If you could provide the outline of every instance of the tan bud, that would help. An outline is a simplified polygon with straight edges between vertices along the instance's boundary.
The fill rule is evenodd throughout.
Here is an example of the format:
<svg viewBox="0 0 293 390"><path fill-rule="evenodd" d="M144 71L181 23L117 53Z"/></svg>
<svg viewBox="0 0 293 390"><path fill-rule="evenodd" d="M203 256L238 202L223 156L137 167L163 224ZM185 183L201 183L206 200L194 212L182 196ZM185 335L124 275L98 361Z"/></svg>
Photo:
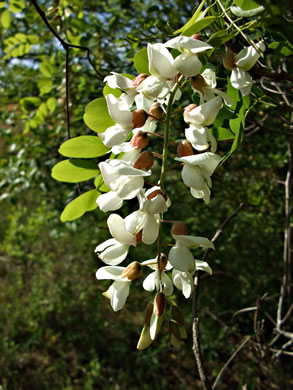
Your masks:
<svg viewBox="0 0 293 390"><path fill-rule="evenodd" d="M203 41L203 40L199 34L194 34L190 37L197 40Z"/></svg>
<svg viewBox="0 0 293 390"><path fill-rule="evenodd" d="M160 262L160 270L163 271L165 270L168 262L168 260L167 256L163 253L161 253Z"/></svg>
<svg viewBox="0 0 293 390"><path fill-rule="evenodd" d="M137 346L138 351L139 350L143 350L150 346L151 345L153 341L150 337L150 326L146 325L144 325L143 329L140 336Z"/></svg>
<svg viewBox="0 0 293 390"><path fill-rule="evenodd" d="M148 151L143 151L139 156L133 166L134 168L142 170L149 170L152 166L154 162L154 159L152 153Z"/></svg>
<svg viewBox="0 0 293 390"><path fill-rule="evenodd" d="M177 151L177 155L178 153L179 157L189 156L194 154L193 151L192 145L189 141L185 140L178 144Z"/></svg>
<svg viewBox="0 0 293 390"><path fill-rule="evenodd" d="M163 117L164 113L164 112L160 103L156 102L152 104L148 112L148 114L155 118L156 119L161 119Z"/></svg>
<svg viewBox="0 0 293 390"><path fill-rule="evenodd" d="M185 223L183 222L175 222L172 227L171 230L171 234L174 235L188 235L188 231Z"/></svg>
<svg viewBox="0 0 293 390"><path fill-rule="evenodd" d="M167 196L166 192L160 189L155 189L155 190L148 194L147 199L150 200L154 198L159 195L163 196L166 201L168 200L168 196Z"/></svg>
<svg viewBox="0 0 293 390"><path fill-rule="evenodd" d="M231 52L233 51L228 51L226 55L223 58L223 64L226 69L231 70L234 68L235 64L235 53Z"/></svg>
<svg viewBox="0 0 293 390"><path fill-rule="evenodd" d="M143 73L141 74L140 74L133 79L132 82L132 83L134 87L138 87L148 76L148 75Z"/></svg>
<svg viewBox="0 0 293 390"><path fill-rule="evenodd" d="M163 292L160 292L156 294L154 301L154 313L156 316L160 316L164 313L165 307L165 296Z"/></svg>
<svg viewBox="0 0 293 390"><path fill-rule="evenodd" d="M153 310L153 306L154 306L152 302L149 302L147 305L146 309L145 314L144 324L149 326L150 324L152 314Z"/></svg>
<svg viewBox="0 0 293 390"><path fill-rule="evenodd" d="M185 114L191 111L198 106L195 104L190 104L184 108L184 112Z"/></svg>
<svg viewBox="0 0 293 390"><path fill-rule="evenodd" d="M122 278L126 278L129 280L134 280L140 277L142 267L140 263L136 261L134 261L128 265L122 273L121 276Z"/></svg>
<svg viewBox="0 0 293 390"><path fill-rule="evenodd" d="M192 88L202 93L203 95L204 91L203 88L208 87L208 85L205 80L203 76L199 74L191 78L191 84Z"/></svg>
<svg viewBox="0 0 293 390"><path fill-rule="evenodd" d="M136 235L136 242L138 243L142 242L142 230L140 230Z"/></svg>
<svg viewBox="0 0 293 390"><path fill-rule="evenodd" d="M131 139L130 143L132 147L137 147L135 148L141 149L147 146L149 142L147 133L141 132L143 131L138 131L138 133L134 135Z"/></svg>
<svg viewBox="0 0 293 390"><path fill-rule="evenodd" d="M139 128L143 126L144 125L147 118L147 116L146 112L142 109L137 109L132 112L133 129L134 128Z"/></svg>

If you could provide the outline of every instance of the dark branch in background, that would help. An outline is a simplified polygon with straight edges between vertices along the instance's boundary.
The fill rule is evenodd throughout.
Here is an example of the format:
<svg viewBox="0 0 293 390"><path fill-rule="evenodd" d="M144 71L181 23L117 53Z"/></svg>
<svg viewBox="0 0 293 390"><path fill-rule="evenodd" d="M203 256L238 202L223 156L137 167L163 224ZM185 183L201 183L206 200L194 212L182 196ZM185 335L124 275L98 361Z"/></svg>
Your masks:
<svg viewBox="0 0 293 390"><path fill-rule="evenodd" d="M103 80L103 76L96 68L90 57L90 49L84 46L76 45L69 43L62 39L58 33L54 29L49 22L45 14L39 6L36 0L31 0L31 2L42 19L44 23L59 42L62 46L66 52L66 65L65 69L66 75L65 73L66 83L66 123L68 138L71 138L70 131L70 120L69 97L69 49L74 48L82 50L87 52L87 58L90 64L93 68L101 80Z"/></svg>
<svg viewBox="0 0 293 390"><path fill-rule="evenodd" d="M270 72L266 70L258 65L255 65L252 70L259 75L274 81L280 81L284 80L293 82L293 74L292 74L282 71L280 73L274 72Z"/></svg>
<svg viewBox="0 0 293 390"><path fill-rule="evenodd" d="M192 300L193 328L193 350L202 386L204 390L212 390L213 388L210 383L206 375L202 359L200 347L199 332L199 327L198 304L199 289L200 277L200 271L196 273L194 280L194 290ZM219 237L222 233L227 224L234 218L245 205L242 202L237 209L225 220L216 232L214 236L211 241L214 243ZM208 249L204 252L202 260L204 261L207 257L211 249Z"/></svg>

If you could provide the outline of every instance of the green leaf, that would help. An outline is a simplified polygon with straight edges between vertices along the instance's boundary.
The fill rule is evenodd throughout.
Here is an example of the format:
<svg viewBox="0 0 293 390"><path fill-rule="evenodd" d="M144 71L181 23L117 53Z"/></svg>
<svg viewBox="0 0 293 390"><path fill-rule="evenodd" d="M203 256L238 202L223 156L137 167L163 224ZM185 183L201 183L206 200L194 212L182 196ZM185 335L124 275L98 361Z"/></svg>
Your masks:
<svg viewBox="0 0 293 390"><path fill-rule="evenodd" d="M11 23L11 15L9 11L8 10L4 10L1 15L1 23L4 28L9 28Z"/></svg>
<svg viewBox="0 0 293 390"><path fill-rule="evenodd" d="M56 107L56 99L55 97L51 97L47 100L46 104L48 109L49 109L50 113L53 113L55 111Z"/></svg>
<svg viewBox="0 0 293 390"><path fill-rule="evenodd" d="M225 30L221 30L215 33L209 38L208 43L213 46L216 47L216 46L220 46L224 43L234 38L238 33L237 29L230 33L227 33L226 28Z"/></svg>
<svg viewBox="0 0 293 390"><path fill-rule="evenodd" d="M193 15L184 26L174 32L174 34L178 34L183 32L192 26L197 20L202 13L201 11L205 3L205 0L202 0L201 4L198 7L196 11Z"/></svg>
<svg viewBox="0 0 293 390"><path fill-rule="evenodd" d="M37 84L40 91L40 94L41 96L45 94L50 92L52 90L53 86L52 79L50 78L44 77L42 77L37 80Z"/></svg>
<svg viewBox="0 0 293 390"><path fill-rule="evenodd" d="M181 35L187 36L191 36L194 34L199 32L214 22L217 18L216 16L209 16L200 20L195 23L190 27L184 30Z"/></svg>
<svg viewBox="0 0 293 390"><path fill-rule="evenodd" d="M100 192L95 189L93 189L79 196L66 205L60 217L61 221L64 222L68 221L72 221L82 216L85 212L95 210L93 209L97 208L96 200L100 194Z"/></svg>
<svg viewBox="0 0 293 390"><path fill-rule="evenodd" d="M134 59L134 65L138 73L145 73L149 75L150 75L149 68L149 63L148 59L147 50L146 48L143 48L135 54Z"/></svg>
<svg viewBox="0 0 293 390"><path fill-rule="evenodd" d="M90 161L74 159L69 159L62 161L55 165L52 170L52 174L51 174L53 178L59 181L71 183L76 183L88 180L94 177L100 173L96 163Z"/></svg>
<svg viewBox="0 0 293 390"><path fill-rule="evenodd" d="M123 94L122 93L118 88L114 89L110 87L109 86L107 82L105 86L103 89L103 93L104 97L109 94L113 94L114 96L118 98L119 97Z"/></svg>
<svg viewBox="0 0 293 390"><path fill-rule="evenodd" d="M10 0L9 3L9 8L11 12L18 13L22 11L25 7L25 1L23 0Z"/></svg>
<svg viewBox="0 0 293 390"><path fill-rule="evenodd" d="M102 156L107 153L109 149L105 147L102 141L99 137L95 136L80 136L68 140L61 145L59 149L59 153L66 157L85 158L92 158Z"/></svg>
<svg viewBox="0 0 293 390"><path fill-rule="evenodd" d="M5 7L6 3L4 2L0 2L0 9Z"/></svg>
<svg viewBox="0 0 293 390"><path fill-rule="evenodd" d="M278 54L286 56L292 55L293 53L293 45L291 44L287 41L281 41L277 42L274 42L269 45L269 48L275 50Z"/></svg>
<svg viewBox="0 0 293 390"><path fill-rule="evenodd" d="M105 131L109 127L115 124L114 120L110 116L108 112L107 104L105 98L102 97L94 100L87 105L85 109L85 113L83 117L85 124L92 130L100 133Z"/></svg>
<svg viewBox="0 0 293 390"><path fill-rule="evenodd" d="M31 112L33 110L40 105L41 101L40 98L36 97L25 97L20 100L20 106L22 110L23 111L27 113Z"/></svg>
<svg viewBox="0 0 293 390"><path fill-rule="evenodd" d="M96 188L100 191L105 192L109 192L110 190L106 185L104 182L104 180L102 174L98 175L95 179L95 180L94 184Z"/></svg>
<svg viewBox="0 0 293 390"><path fill-rule="evenodd" d="M230 78L228 78L227 82L228 84L227 89L227 93L230 98L231 98L233 103L231 107L232 110L235 110L238 102L240 98L238 89L234 88L231 83Z"/></svg>
<svg viewBox="0 0 293 390"><path fill-rule="evenodd" d="M212 127L214 128L210 129L211 133L216 139L218 141L222 141L232 139L234 139L235 135L229 129L221 127Z"/></svg>
<svg viewBox="0 0 293 390"><path fill-rule="evenodd" d="M252 0L233 0L234 4L235 4L240 7L244 10L249 10L260 7L258 6L260 5Z"/></svg>

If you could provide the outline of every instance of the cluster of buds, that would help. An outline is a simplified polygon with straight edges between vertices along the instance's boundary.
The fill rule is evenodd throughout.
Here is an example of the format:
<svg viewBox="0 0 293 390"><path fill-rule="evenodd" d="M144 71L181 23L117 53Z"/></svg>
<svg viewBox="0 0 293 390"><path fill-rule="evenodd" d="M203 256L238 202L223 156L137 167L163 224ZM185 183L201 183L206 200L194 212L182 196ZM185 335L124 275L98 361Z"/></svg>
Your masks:
<svg viewBox="0 0 293 390"><path fill-rule="evenodd" d="M191 37L181 36L172 39L165 43L148 44L147 50L149 65L149 74L140 74L133 79L114 72L105 78L110 88L119 90L122 94L118 97L108 93L106 100L109 114L115 124L99 135L106 147L110 148L114 157L101 162L99 166L104 182L110 191L99 196L97 202L101 211L105 212L117 210L122 207L123 201L138 198L138 209L124 218L116 214L110 214L107 223L112 237L95 247L99 257L106 265L98 270L96 274L97 279L106 279L114 281L104 294L110 300L112 308L117 311L122 309L128 297L131 283L143 276L145 268L153 270L143 280L142 285L145 290L154 293L153 300L147 305L143 329L137 347L144 350L157 338L163 322L167 306L170 305L169 322L169 336L172 344L177 347L181 340L187 337L181 310L169 300L174 291L174 286L188 299L194 290L193 278L196 271L212 272L211 267L205 262L194 258L192 250L197 248L214 249L213 243L205 237L189 236L185 222L174 222L170 233L175 242L167 255L160 252L161 240L155 258L141 262L133 261L125 267L119 265L128 258L128 253L131 246L154 244L159 236L164 214L172 204L164 186L164 178L167 159L167 149L163 150L162 156L163 160L160 180L149 188L145 188L149 179L156 154L149 150L142 150L149 147L150 136L155 135L156 128L161 121L169 124L172 104L181 98L180 86L183 79L189 80L193 92L199 94L199 105L191 104L185 107L183 118L187 126L184 131L186 139L178 144L176 160L183 164L182 179L194 198L203 199L207 204L210 200L211 177L222 158L216 153L217 143L210 129L223 105L232 106L232 101L226 93L216 88L216 74L208 67L203 71L201 54L214 48L196 35ZM225 67L232 70L231 83L245 95L250 92L248 71L259 58L255 49L246 48L237 55L228 53L224 60ZM168 49L175 49L181 53L175 59ZM264 52L264 46L261 42L256 46ZM164 145L169 145L165 138Z"/></svg>

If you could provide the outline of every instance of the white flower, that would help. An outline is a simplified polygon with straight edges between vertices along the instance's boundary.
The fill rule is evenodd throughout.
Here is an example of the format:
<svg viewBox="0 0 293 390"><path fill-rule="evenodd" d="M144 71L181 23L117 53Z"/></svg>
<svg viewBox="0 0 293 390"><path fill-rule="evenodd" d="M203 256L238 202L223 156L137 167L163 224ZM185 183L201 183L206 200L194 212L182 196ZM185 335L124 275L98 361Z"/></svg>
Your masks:
<svg viewBox="0 0 293 390"><path fill-rule="evenodd" d="M222 99L219 97L215 97L207 102L190 110L188 105L184 112L184 121L189 124L197 126L208 126L214 122L218 113L222 107Z"/></svg>
<svg viewBox="0 0 293 390"><path fill-rule="evenodd" d="M177 158L174 158L178 161L185 162L181 173L184 184L190 187L192 196L196 198L202 198L207 204L210 199L210 189L212 185L210 176L211 176L218 165L221 158L219 155L209 152L205 152L205 153Z"/></svg>
<svg viewBox="0 0 293 390"><path fill-rule="evenodd" d="M202 41L195 39L191 37L182 36L178 36L166 42L165 45L167 47L176 49L182 53L175 58L174 64L178 71L183 75L187 77L192 77L199 73L202 66L202 64L198 58L197 54L207 50L212 49L212 46Z"/></svg>
<svg viewBox="0 0 293 390"><path fill-rule="evenodd" d="M252 45L242 50L233 58L231 78L230 79L231 83L234 88L239 89L242 95L245 96L249 95L251 90L252 84L252 79L250 75L247 71L248 71L255 65L258 60L260 56L260 52L265 52L265 45L263 41L256 43L256 47L260 50L257 51Z"/></svg>
<svg viewBox="0 0 293 390"><path fill-rule="evenodd" d="M133 168L130 162L114 159L110 159L98 164L106 186L112 191L101 195L97 199L97 203L100 209L105 212L115 210L121 207L124 199L131 199L135 197L143 186L144 184L144 176L149 176L152 172L146 172L142 170Z"/></svg>
<svg viewBox="0 0 293 390"><path fill-rule="evenodd" d="M163 287L163 292L167 297L173 293L173 285L172 281L169 277L165 272L164 269L169 270L173 267L171 265L168 261L163 266L161 272L159 272L158 267L156 263L157 262L157 258L145 261L140 264L146 265L155 271L146 277L143 283L143 288L147 291L160 291L160 276ZM162 263L166 259L165 255L161 254Z"/></svg>
<svg viewBox="0 0 293 390"><path fill-rule="evenodd" d="M125 228L125 222L122 217L116 214L111 214L108 218L107 223L111 234L113 238L107 240L101 244L96 247L95 252L101 252L99 255L100 259L105 263L114 266L119 264L126 258L130 246L136 246L136 237Z"/></svg>
<svg viewBox="0 0 293 390"><path fill-rule="evenodd" d="M171 264L175 269L183 272L192 273L196 270L196 263L194 258L191 252L188 248L196 248L201 247L214 249L214 246L212 242L206 238L202 237L184 235L180 235L172 234L172 237L176 240L175 246L171 248L170 252L168 257Z"/></svg>
<svg viewBox="0 0 293 390"><path fill-rule="evenodd" d="M123 271L125 271L126 267L108 266L99 269L96 273L96 278L99 280L109 279L114 281L107 291L102 294L109 299L110 299L111 305L114 311L117 311L122 309L126 301L129 294L129 290L131 282L128 278L123 278L122 275Z"/></svg>
<svg viewBox="0 0 293 390"><path fill-rule="evenodd" d="M157 77L159 80L164 81L170 80L174 78L178 72L174 65L174 59L172 55L164 45L160 43L156 43L154 44L148 44L147 50L149 63L149 70L152 75Z"/></svg>
<svg viewBox="0 0 293 390"><path fill-rule="evenodd" d="M194 148L199 151L203 151L209 148L210 146L209 141L211 144L211 153L215 153L217 149L217 142L213 135L210 132L207 127L201 126L195 126L193 125L188 128L185 129L185 136L188 141L192 144L193 148Z"/></svg>
<svg viewBox="0 0 293 390"><path fill-rule="evenodd" d="M194 77L191 82L192 89L200 95L200 104L202 104L206 101L213 99L218 94L224 101L227 106L232 106L233 103L230 97L225 93L215 88L216 86L216 76L215 72L211 69L207 68L200 74Z"/></svg>
<svg viewBox="0 0 293 390"><path fill-rule="evenodd" d="M195 260L195 268L193 272L183 272L173 268L172 275L173 282L177 289L182 291L182 292L186 299L190 297L194 287L193 274L197 271L199 270L204 271L210 274L211 275L212 274L212 270L208 264L209 263L199 260Z"/></svg>

